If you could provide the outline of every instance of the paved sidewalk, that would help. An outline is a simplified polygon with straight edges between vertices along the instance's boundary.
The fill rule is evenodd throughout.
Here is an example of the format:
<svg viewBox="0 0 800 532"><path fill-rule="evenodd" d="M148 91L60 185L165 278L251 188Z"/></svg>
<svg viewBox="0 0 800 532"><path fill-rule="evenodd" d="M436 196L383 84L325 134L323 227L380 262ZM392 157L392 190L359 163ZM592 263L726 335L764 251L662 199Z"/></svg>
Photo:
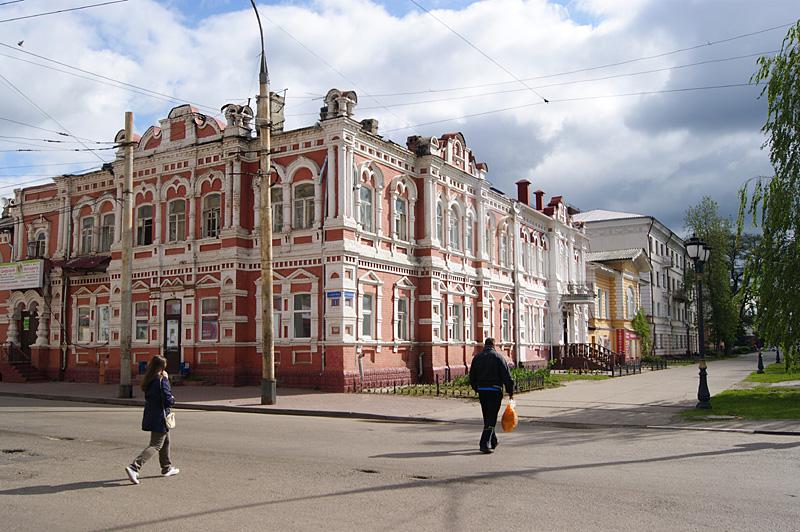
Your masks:
<svg viewBox="0 0 800 532"><path fill-rule="evenodd" d="M749 431L800 434L800 421L775 421L707 420L688 422L678 416L679 411L695 406L698 381L697 366L674 366L669 369L599 381L573 381L563 387L520 394L516 398L521 422L584 428L601 427L622 427ZM174 391L179 408L223 411L353 418L413 422L433 422L480 423L480 410L476 401L464 399L396 396L389 395L324 393L311 390L279 388L277 405L265 406L260 404L260 391L257 387L175 386ZM142 392L134 389L135 399L117 399L117 385L54 382L19 384L0 382L0 395L6 395L123 405L142 405ZM733 387L756 368L756 354L709 363L709 387L712 394Z"/></svg>

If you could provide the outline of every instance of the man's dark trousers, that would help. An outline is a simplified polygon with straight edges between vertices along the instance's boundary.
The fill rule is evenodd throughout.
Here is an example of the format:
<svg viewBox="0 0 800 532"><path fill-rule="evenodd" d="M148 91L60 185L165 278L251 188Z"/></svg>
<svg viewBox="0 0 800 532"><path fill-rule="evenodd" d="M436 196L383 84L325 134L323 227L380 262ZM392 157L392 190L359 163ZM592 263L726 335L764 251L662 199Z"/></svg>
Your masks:
<svg viewBox="0 0 800 532"><path fill-rule="evenodd" d="M503 394L500 389L492 388L478 390L484 423L484 429L481 436L480 447L484 448L489 447L490 439L493 447L496 445L495 427L502 400Z"/></svg>

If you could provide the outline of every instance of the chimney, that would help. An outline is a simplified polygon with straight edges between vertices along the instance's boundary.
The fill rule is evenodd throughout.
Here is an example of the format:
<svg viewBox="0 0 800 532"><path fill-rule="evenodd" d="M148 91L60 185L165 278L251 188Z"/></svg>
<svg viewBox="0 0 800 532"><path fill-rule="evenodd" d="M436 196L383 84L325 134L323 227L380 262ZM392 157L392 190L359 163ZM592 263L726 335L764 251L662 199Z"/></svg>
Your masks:
<svg viewBox="0 0 800 532"><path fill-rule="evenodd" d="M516 182L517 188L517 197L518 201L526 205L530 206L530 200L529 193L530 181L523 179Z"/></svg>
<svg viewBox="0 0 800 532"><path fill-rule="evenodd" d="M536 204L535 206L536 210L541 211L543 210L543 197L545 193L544 191L540 190L536 190L534 194L535 194L536 198Z"/></svg>

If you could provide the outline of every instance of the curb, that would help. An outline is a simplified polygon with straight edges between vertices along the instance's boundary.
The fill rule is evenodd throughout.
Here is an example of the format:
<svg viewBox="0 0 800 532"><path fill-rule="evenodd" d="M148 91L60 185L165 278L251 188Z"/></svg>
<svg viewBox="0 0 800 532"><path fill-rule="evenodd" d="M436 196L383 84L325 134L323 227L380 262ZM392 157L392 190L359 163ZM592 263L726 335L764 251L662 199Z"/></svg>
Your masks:
<svg viewBox="0 0 800 532"><path fill-rule="evenodd" d="M223 412L332 418L415 424L457 424L461 421L446 420L424 417L399 416L348 411L327 411L296 409L265 408L242 406L207 404L197 404L183 405L177 404L176 410L218 411ZM785 431L779 430L669 425L648 425L601 423L562 422L544 418L537 418L530 416L519 416L521 421L526 420L535 425L577 429L619 429L674 430L708 432L720 432L784 436L800 436L800 431ZM145 403L143 399L98 398L53 395L36 393L0 392L0 396L19 397L43 400L51 400L122 406L142 407Z"/></svg>
<svg viewBox="0 0 800 532"><path fill-rule="evenodd" d="M356 419L368 421L380 421L400 423L428 423L432 424L453 423L452 421L448 421L424 417L399 416L348 411L328 411L295 409L265 408L242 406L207 404L183 404L177 403L174 408L180 410L218 411L236 413L246 413L334 418ZM77 402L119 406L131 406L140 407L144 406L144 399L104 398L64 396L34 393L28 393L6 392L0 391L0 396L29 398L33 399Z"/></svg>

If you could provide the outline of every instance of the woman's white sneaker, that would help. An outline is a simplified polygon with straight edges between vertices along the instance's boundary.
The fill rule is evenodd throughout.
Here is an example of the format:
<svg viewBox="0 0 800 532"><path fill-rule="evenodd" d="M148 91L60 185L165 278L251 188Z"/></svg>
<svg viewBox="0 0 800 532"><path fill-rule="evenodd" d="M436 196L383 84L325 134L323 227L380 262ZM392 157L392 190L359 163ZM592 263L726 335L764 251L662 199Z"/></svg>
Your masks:
<svg viewBox="0 0 800 532"><path fill-rule="evenodd" d="M138 473L131 468L132 467L127 466L125 469L127 475L129 479L132 484L139 484L140 482L138 478Z"/></svg>
<svg viewBox="0 0 800 532"><path fill-rule="evenodd" d="M176 475L180 472L179 468L172 467L167 471L163 473L162 472L162 476L167 477Z"/></svg>

